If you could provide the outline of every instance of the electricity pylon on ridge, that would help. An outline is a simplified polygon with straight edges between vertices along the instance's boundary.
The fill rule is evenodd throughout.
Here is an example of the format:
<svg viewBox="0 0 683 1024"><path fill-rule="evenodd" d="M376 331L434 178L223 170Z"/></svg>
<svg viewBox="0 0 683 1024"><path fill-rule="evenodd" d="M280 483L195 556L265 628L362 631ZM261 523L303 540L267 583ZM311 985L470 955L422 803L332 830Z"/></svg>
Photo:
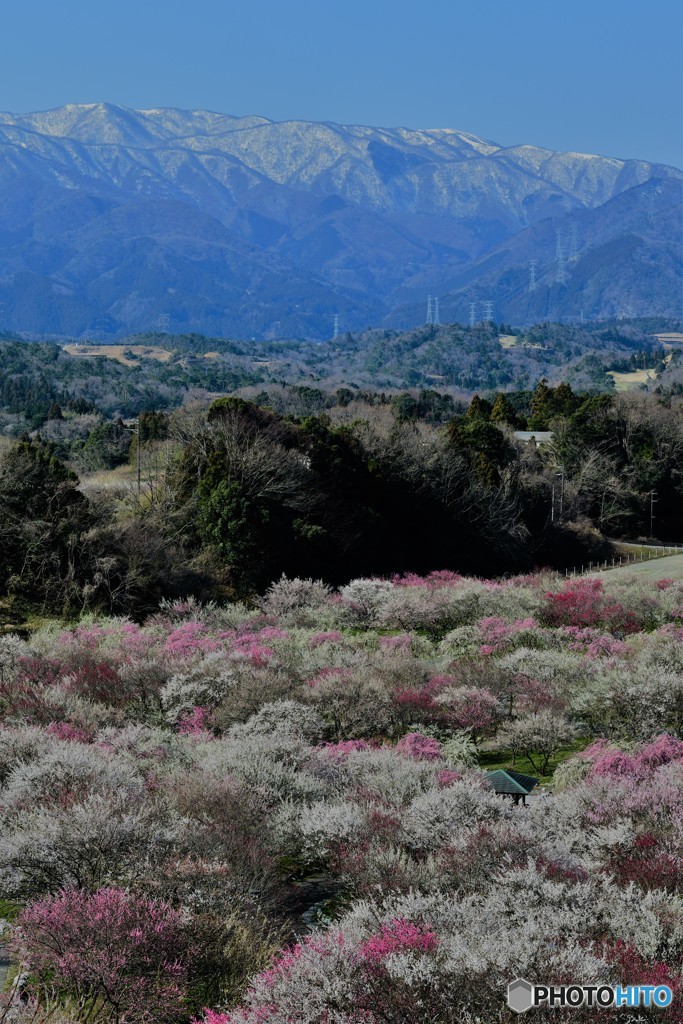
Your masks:
<svg viewBox="0 0 683 1024"><path fill-rule="evenodd" d="M660 185L655 185L653 184L643 192L644 197L649 201L649 218L652 220L654 216L654 199L661 193L662 189Z"/></svg>
<svg viewBox="0 0 683 1024"><path fill-rule="evenodd" d="M529 292L532 292L536 290L536 272L537 260L532 258L529 265Z"/></svg>
<svg viewBox="0 0 683 1024"><path fill-rule="evenodd" d="M427 310L425 324L430 325L434 323L433 316L432 296L428 294L427 305Z"/></svg>
<svg viewBox="0 0 683 1024"><path fill-rule="evenodd" d="M570 248L569 263L577 263L579 258L578 247L578 230L576 224L572 224L572 229L570 243Z"/></svg>
<svg viewBox="0 0 683 1024"><path fill-rule="evenodd" d="M556 253L555 258L557 266L555 279L556 283L564 285L566 283L565 266L565 252L562 243L560 232L558 230L556 237Z"/></svg>

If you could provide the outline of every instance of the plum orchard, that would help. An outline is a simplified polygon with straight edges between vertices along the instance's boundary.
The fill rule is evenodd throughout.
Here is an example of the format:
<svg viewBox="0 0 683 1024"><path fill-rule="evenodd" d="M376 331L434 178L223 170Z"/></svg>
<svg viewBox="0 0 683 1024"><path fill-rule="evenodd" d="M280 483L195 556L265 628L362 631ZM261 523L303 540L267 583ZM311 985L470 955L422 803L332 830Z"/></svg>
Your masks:
<svg viewBox="0 0 683 1024"><path fill-rule="evenodd" d="M4 995L0 1020L161 1024L197 1018L209 1024L384 1024L504 1021L507 982L670 985L675 999L656 1019L679 1022L683 952L683 681L683 584L671 582L561 580L550 574L487 582L440 571L423 578L358 579L336 591L310 579L280 579L257 605L166 602L141 624L122 618L85 618L70 628L51 623L25 642L11 635L0 639L0 903L15 918L6 938L22 977L21 1000ZM518 810L492 792L477 761L529 758L541 770L557 763L554 795ZM302 892L319 884L323 892L309 935L302 932Z"/></svg>

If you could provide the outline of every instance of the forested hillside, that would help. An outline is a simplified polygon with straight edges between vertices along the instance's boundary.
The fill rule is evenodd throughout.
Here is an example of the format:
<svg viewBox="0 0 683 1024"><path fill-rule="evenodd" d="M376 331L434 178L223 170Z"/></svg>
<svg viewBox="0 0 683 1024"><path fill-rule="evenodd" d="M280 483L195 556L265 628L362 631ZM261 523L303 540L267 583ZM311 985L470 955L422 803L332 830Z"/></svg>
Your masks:
<svg viewBox="0 0 683 1024"><path fill-rule="evenodd" d="M566 380L579 390L601 392L615 389L609 371L650 370L650 388L679 389L682 345L662 348L654 332L676 332L682 326L678 321L651 319L567 326L553 323L540 324L525 331L500 324L426 326L409 332L381 330L343 336L321 344L299 341L245 342L194 335L141 334L115 346L26 341L6 335L0 338L0 423L6 436L17 436L23 429L41 427L58 405L65 417L95 413L108 419L133 418L145 410L177 408L189 399L205 399L236 391L252 398L281 384L309 388L309 405L302 399L300 411L319 411L327 400L313 398L311 389L330 393L342 387L355 393L366 390L416 388L441 391L463 397L476 391L532 390L543 376L555 383Z"/></svg>
<svg viewBox="0 0 683 1024"><path fill-rule="evenodd" d="M683 404L679 397L579 393L565 383L553 388L543 381L532 391L473 398L469 404L432 390L387 394L339 388L334 394L300 386L263 391L254 402L235 396L190 405L170 414L148 410L133 425L55 408L39 431L8 444L0 456L0 588L13 608L36 606L67 612L84 607L137 614L153 609L161 597L254 597L282 574L320 576L332 584L357 576L430 571L440 566L485 575L527 571L539 566L569 567L613 554L607 538L655 536L667 541L680 540L680 509L683 496ZM548 433L540 446L515 436L518 429Z"/></svg>

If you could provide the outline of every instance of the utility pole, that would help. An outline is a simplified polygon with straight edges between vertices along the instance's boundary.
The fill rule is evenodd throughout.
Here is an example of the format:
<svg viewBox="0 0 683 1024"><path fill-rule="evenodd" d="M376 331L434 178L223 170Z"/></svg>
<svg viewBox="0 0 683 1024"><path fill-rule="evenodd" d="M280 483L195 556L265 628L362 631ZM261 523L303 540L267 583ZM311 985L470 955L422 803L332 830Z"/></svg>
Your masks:
<svg viewBox="0 0 683 1024"><path fill-rule="evenodd" d="M553 477L551 492L551 523L554 523L555 519L555 480Z"/></svg>
<svg viewBox="0 0 683 1024"><path fill-rule="evenodd" d="M562 519L563 517L564 496L565 482L565 468L562 464L559 471L557 475L561 478L560 500L559 513L559 518Z"/></svg>
<svg viewBox="0 0 683 1024"><path fill-rule="evenodd" d="M653 531L654 513L654 506L657 502L656 491L652 490L650 496L650 538L652 539L654 535Z"/></svg>
<svg viewBox="0 0 683 1024"><path fill-rule="evenodd" d="M141 445L140 422L139 418L133 424L136 440L136 465L137 487L138 500L141 493Z"/></svg>

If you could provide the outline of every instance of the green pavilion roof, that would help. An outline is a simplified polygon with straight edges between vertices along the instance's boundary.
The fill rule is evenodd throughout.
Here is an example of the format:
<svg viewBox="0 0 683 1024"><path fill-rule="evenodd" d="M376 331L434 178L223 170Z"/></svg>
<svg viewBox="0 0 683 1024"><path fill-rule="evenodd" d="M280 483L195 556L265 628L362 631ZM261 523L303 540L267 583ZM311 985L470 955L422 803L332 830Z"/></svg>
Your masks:
<svg viewBox="0 0 683 1024"><path fill-rule="evenodd" d="M487 773L488 781L495 792L503 794L528 795L540 781L536 778L510 770L500 769Z"/></svg>

